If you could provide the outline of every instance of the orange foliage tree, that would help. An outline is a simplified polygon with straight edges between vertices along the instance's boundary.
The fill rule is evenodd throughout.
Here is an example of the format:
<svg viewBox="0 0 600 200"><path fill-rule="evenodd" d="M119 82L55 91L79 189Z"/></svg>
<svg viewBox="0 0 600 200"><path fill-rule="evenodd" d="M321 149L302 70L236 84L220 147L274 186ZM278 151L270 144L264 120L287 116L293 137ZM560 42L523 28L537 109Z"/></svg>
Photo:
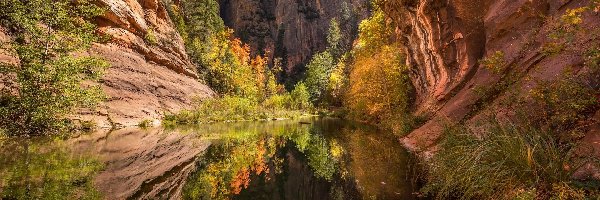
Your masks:
<svg viewBox="0 0 600 200"><path fill-rule="evenodd" d="M251 59L250 47L237 38L232 38L224 46L225 52L225 56L221 56L215 55L209 66L210 76L212 80L212 85L216 85L216 90L225 95L230 95L253 99L257 101L262 101L275 93L272 88L278 88L278 85L272 86L276 81L273 73L268 67L268 58L259 55ZM231 32L228 32L230 38ZM219 55L219 52L214 53Z"/></svg>

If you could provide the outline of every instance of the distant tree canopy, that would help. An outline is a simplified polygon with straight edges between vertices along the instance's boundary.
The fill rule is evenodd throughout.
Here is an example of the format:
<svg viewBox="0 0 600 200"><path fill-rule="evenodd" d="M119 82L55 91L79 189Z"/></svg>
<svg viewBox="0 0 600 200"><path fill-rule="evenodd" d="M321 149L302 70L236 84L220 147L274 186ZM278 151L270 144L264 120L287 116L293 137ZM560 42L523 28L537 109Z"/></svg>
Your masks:
<svg viewBox="0 0 600 200"><path fill-rule="evenodd" d="M103 93L99 86L92 84L81 85L84 81L97 80L102 76L102 71L109 65L100 58L88 56L72 56L76 53L81 53L88 49L93 43L99 41L94 25L90 21L95 17L103 13L103 9L86 0L73 1L69 0L2 0L0 4L0 25L7 29L10 36L10 41L1 44L0 49L4 50L19 59L18 64L0 62L0 76L11 79L10 83L2 88L0 92L0 129L7 129L9 134L40 134L56 132L66 127L68 123L66 116L77 108L93 106L103 99Z"/></svg>

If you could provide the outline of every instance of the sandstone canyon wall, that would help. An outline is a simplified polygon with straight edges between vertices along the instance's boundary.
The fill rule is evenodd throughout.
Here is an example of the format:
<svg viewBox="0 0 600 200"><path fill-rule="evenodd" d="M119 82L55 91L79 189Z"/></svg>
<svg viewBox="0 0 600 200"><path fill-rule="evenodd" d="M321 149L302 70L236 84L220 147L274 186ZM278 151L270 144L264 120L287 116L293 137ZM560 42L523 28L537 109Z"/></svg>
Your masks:
<svg viewBox="0 0 600 200"><path fill-rule="evenodd" d="M464 122L472 124L492 106L482 107L482 103L497 105L508 99L512 92L500 91L494 94L492 99L485 99L475 91L477 87L494 85L502 81L503 77L512 76L518 78L519 86L515 91L526 97L536 81L545 80L550 81L560 79L560 73L569 68L580 74L588 70L584 63L587 49L599 46L600 16L597 8L583 13L581 29L560 53L550 55L544 49L552 42L549 35L557 30L557 22L568 10L591 5L591 1L583 0L454 0L442 1L420 0L399 1L384 8L394 22L398 22L396 33L404 45L407 57L407 63L411 68L411 79L417 90L416 114L425 116L430 120L401 141L412 150L433 150L446 122ZM497 75L479 64L479 60L493 55L497 52L503 52L504 70ZM491 112L497 115L507 115L513 112L507 108L503 110L496 107ZM600 120L597 116L592 119L596 121ZM599 134L593 132L587 134Z"/></svg>
<svg viewBox="0 0 600 200"><path fill-rule="evenodd" d="M220 0L221 15L226 25L234 30L237 36L245 42L249 43L253 52L262 52L269 51L269 58L277 57L285 59L284 67L289 72L303 67L311 58L313 54L324 50L327 46L327 35L331 19L335 18L340 21L344 18L352 18L353 25L349 24L341 29L351 32L352 26L356 26L358 22L368 16L368 8L371 1L365 0L261 0ZM345 43L351 44L357 33L348 33Z"/></svg>
<svg viewBox="0 0 600 200"><path fill-rule="evenodd" d="M134 126L143 120L156 120L161 118L164 113L175 112L189 107L193 98L198 97L210 97L215 94L210 88L198 82L194 66L188 58L183 41L177 32L164 7L158 0L98 0L97 3L106 7L108 11L96 21L101 33L112 37L111 42L104 44L95 44L90 53L104 57L111 65L102 80L103 88L108 97L108 101L97 111L83 113L80 117L84 120L94 120L102 127L121 126Z"/></svg>

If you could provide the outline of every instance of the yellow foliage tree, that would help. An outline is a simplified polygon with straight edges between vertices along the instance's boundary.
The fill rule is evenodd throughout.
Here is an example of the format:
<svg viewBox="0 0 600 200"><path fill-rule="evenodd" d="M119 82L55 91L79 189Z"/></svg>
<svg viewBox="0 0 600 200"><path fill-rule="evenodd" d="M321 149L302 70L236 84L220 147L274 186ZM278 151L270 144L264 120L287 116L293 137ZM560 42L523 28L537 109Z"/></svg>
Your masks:
<svg viewBox="0 0 600 200"><path fill-rule="evenodd" d="M349 76L349 90L345 99L345 105L351 110L355 117L366 121L383 120L379 118L388 118L395 114L406 112L409 102L410 92L412 88L408 79L407 71L407 67L402 64L403 58L396 48L390 45L386 45L378 52L369 57L360 57L355 60L354 67Z"/></svg>
<svg viewBox="0 0 600 200"><path fill-rule="evenodd" d="M381 125L385 128L392 129L393 132L402 134L407 132L415 126L417 122L410 114L409 107L412 100L413 87L408 74L408 68L404 63L405 59L399 44L393 41L393 32L386 23L384 13L380 11L375 11L371 17L361 22L359 29L359 40L354 47L353 52L354 59L350 66L350 73L348 77L348 88L345 92L344 101L344 105L349 111L350 117L359 120ZM336 82L338 78L333 74L329 82Z"/></svg>

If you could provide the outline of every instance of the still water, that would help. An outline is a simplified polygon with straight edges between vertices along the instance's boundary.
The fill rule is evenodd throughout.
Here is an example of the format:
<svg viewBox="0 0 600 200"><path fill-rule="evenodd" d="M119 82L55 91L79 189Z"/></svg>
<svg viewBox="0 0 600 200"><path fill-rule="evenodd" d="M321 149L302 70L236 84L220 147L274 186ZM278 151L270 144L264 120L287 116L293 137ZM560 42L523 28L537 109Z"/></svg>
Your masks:
<svg viewBox="0 0 600 200"><path fill-rule="evenodd" d="M227 123L188 127L160 128L144 130L132 129L105 131L62 139L51 138L13 139L0 141L0 194L3 199L308 199L414 199L416 179L415 161L407 151L401 147L395 137L369 126L335 119L314 118L288 121Z"/></svg>

